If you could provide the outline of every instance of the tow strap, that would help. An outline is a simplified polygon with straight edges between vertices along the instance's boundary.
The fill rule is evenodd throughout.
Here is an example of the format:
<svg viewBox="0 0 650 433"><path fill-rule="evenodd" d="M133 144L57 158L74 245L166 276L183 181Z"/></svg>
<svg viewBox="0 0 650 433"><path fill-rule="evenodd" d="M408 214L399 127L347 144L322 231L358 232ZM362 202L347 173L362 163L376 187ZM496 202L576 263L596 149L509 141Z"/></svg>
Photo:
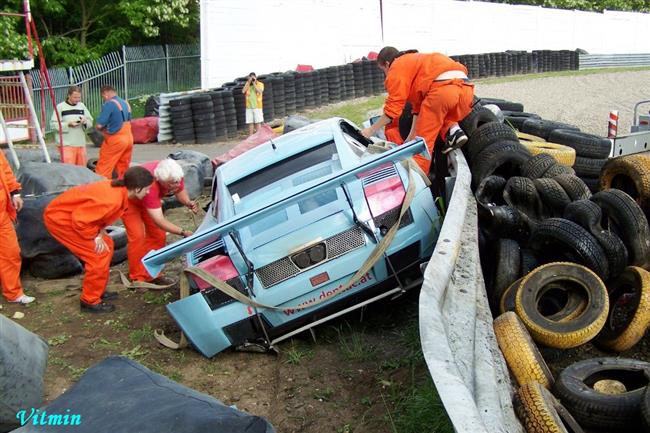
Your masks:
<svg viewBox="0 0 650 433"><path fill-rule="evenodd" d="M431 184L420 168L410 159L403 161L408 171L408 187L396 222L378 244L360 268L341 289L334 293L304 305L278 307L261 303L245 295L230 285L214 276L203 269L195 266L186 268L180 282L180 300L189 295L189 275L194 275L230 297L248 306L279 311L291 310L298 311L309 308L331 299L346 291L367 273L383 255L390 244L399 228L402 219L409 207L415 194L415 184L413 180L413 171L422 176L426 184ZM180 349L187 346L185 335L181 332L180 342L176 343L165 336L163 330L154 330L154 336L159 343L171 349ZM370 145L368 151L386 151L384 147Z"/></svg>

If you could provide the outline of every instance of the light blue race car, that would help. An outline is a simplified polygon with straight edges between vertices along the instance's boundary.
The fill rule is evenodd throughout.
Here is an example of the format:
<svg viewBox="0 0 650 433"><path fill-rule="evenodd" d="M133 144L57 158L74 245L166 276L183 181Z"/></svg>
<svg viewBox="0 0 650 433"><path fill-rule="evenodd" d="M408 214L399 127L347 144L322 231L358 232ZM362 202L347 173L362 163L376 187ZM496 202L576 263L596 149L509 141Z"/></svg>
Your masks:
<svg viewBox="0 0 650 433"><path fill-rule="evenodd" d="M268 349L280 341L335 317L383 298L394 297L419 286L422 280L421 264L427 262L433 251L442 222L425 177L414 166L410 157L418 153L428 155L424 141L420 138L402 145L381 148L362 135L357 127L345 119L333 118L309 125L267 142L228 162L216 170L212 188L212 203L204 220L194 235L148 254L142 261L152 275L157 275L166 262L185 253L189 270L190 295L168 305L167 309L194 347L209 358L229 347Z"/></svg>

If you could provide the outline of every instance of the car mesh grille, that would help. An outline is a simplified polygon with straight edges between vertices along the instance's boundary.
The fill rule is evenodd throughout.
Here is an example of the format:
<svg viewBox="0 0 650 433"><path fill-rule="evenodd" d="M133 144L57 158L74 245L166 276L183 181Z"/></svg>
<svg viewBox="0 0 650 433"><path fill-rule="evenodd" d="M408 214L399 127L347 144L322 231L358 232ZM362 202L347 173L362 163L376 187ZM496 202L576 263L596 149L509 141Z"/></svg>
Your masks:
<svg viewBox="0 0 650 433"><path fill-rule="evenodd" d="M401 206L393 209L378 216L374 218L375 225L378 227L382 227L391 228L396 222L398 218ZM407 209L407 211L400 222L399 228L402 228L412 223L413 219L410 209Z"/></svg>
<svg viewBox="0 0 650 433"><path fill-rule="evenodd" d="M353 228L328 238L324 241L326 246L327 255L326 259L318 263L318 265L365 245L365 238L360 228L355 227ZM288 256L259 268L255 272L264 288L267 288L298 274L307 269L300 270Z"/></svg>

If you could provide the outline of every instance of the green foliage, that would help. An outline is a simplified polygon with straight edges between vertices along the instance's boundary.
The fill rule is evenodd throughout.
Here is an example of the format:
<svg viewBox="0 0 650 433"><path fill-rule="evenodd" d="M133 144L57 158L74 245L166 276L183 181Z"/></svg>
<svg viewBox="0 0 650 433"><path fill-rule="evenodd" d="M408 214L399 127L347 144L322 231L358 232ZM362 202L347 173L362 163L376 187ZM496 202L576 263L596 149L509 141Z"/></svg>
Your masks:
<svg viewBox="0 0 650 433"><path fill-rule="evenodd" d="M1 16L0 19L0 39L2 39L2 43L0 45L0 59L17 59L21 60L28 58L28 49L26 37L17 32L17 27L20 25L24 26L23 21L14 17Z"/></svg>
<svg viewBox="0 0 650 433"><path fill-rule="evenodd" d="M497 2L502 3L513 4L536 5L550 8L569 9L573 9L591 11L616 10L625 11L646 12L650 11L650 2L647 0L502 0Z"/></svg>

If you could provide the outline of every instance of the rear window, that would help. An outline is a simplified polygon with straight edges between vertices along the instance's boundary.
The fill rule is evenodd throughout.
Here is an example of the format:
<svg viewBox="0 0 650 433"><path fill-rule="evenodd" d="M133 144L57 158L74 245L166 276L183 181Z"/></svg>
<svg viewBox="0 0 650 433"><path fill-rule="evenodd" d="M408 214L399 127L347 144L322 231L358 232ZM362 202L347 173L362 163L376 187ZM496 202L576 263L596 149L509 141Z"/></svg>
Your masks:
<svg viewBox="0 0 650 433"><path fill-rule="evenodd" d="M330 141L319 146L309 149L284 160L278 162L230 184L228 188L231 197L237 197L241 199L256 191L269 186L284 178L300 172L306 169L317 165L323 162L332 160L337 153L336 147L334 141Z"/></svg>

